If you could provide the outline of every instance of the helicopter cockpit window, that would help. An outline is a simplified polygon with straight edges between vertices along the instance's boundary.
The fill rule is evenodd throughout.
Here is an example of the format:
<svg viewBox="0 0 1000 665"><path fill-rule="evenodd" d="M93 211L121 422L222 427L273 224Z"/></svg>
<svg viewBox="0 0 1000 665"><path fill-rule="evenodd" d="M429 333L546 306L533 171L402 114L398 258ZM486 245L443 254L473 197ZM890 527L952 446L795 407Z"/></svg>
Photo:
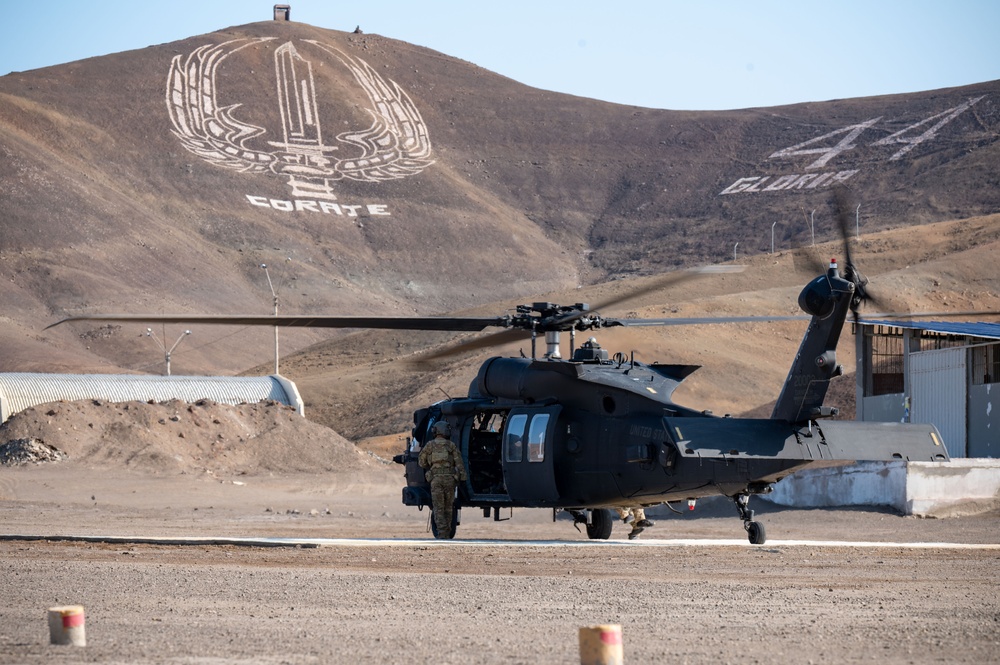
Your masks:
<svg viewBox="0 0 1000 665"><path fill-rule="evenodd" d="M504 444L505 456L505 461L510 462L520 462L523 458L523 442L525 426L527 421L527 414L517 414L510 418L507 427Z"/></svg>
<svg viewBox="0 0 1000 665"><path fill-rule="evenodd" d="M529 430L528 443L528 462L539 462L544 461L545 451L545 434L548 424L549 418L549 414L536 414L532 419Z"/></svg>

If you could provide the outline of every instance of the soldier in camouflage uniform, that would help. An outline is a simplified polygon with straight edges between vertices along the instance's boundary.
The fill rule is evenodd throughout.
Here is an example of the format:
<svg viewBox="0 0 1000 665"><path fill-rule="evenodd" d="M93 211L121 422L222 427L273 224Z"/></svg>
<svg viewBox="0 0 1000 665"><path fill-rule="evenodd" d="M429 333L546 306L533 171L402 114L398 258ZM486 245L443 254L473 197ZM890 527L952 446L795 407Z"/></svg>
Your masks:
<svg viewBox="0 0 1000 665"><path fill-rule="evenodd" d="M454 536L451 530L456 483L466 481L466 473L460 452L455 444L450 440L451 426L444 420L434 423L435 438L424 446L419 455L419 465L426 470L426 477L431 486L432 509L439 538L450 538Z"/></svg>

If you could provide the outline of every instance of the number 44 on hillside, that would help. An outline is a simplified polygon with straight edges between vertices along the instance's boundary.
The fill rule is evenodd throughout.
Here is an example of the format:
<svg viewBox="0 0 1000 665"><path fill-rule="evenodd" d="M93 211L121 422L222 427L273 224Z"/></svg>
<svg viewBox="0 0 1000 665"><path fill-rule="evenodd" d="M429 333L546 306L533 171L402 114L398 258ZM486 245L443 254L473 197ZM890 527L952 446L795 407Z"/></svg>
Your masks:
<svg viewBox="0 0 1000 665"><path fill-rule="evenodd" d="M859 169L819 172L834 158L857 147L857 140L863 133L881 120L881 116L860 123L847 126L798 144L773 152L767 159L787 159L807 155L814 160L804 168L811 173L774 176L754 176L741 178L722 191L721 195L767 191L814 189L828 187L844 182L858 173ZM955 107L931 116L870 144L874 146L902 146L887 159L891 162L897 161L919 145L936 137L941 129L984 97L980 96L969 100ZM830 141L840 136L838 143L829 146Z"/></svg>

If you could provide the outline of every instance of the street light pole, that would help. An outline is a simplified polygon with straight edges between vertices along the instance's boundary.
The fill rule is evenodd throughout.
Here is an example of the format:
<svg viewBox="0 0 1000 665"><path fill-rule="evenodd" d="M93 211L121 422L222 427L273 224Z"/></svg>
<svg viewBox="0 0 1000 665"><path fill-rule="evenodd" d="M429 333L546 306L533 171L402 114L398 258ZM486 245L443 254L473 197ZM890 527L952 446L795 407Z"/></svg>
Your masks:
<svg viewBox="0 0 1000 665"><path fill-rule="evenodd" d="M166 372L167 377L171 375L171 356L173 352L184 338L192 333L190 330L185 330L168 350L165 345L155 334L151 328L147 328L146 336L151 338L159 345L165 356Z"/></svg>
<svg viewBox="0 0 1000 665"><path fill-rule="evenodd" d="M859 214L860 206L861 204L859 203L856 209L856 239L860 239L859 228Z"/></svg>
<svg viewBox="0 0 1000 665"><path fill-rule="evenodd" d="M771 254L773 254L775 249L774 244L774 229L777 222L772 223L771 232Z"/></svg>
<svg viewBox="0 0 1000 665"><path fill-rule="evenodd" d="M736 261L737 259L737 250L739 243L740 242L736 242L734 246L733 256L733 260Z"/></svg>
<svg viewBox="0 0 1000 665"><path fill-rule="evenodd" d="M815 245L814 219L815 209L810 214L811 239L811 246Z"/></svg>
<svg viewBox="0 0 1000 665"><path fill-rule="evenodd" d="M273 286L266 264L261 264L261 268L264 270L273 299L273 313L276 318L278 315L278 296ZM279 375L279 353L278 330L278 326L274 325L274 373Z"/></svg>

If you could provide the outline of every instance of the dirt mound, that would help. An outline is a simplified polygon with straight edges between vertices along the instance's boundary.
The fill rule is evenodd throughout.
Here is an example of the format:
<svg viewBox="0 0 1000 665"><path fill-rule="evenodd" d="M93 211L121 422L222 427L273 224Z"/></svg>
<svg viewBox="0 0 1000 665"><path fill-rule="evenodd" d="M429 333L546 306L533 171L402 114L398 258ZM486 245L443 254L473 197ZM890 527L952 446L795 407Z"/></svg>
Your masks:
<svg viewBox="0 0 1000 665"><path fill-rule="evenodd" d="M36 439L27 438L11 440L0 446L0 465L7 466L18 466L35 463L58 461L66 458L65 453Z"/></svg>
<svg viewBox="0 0 1000 665"><path fill-rule="evenodd" d="M105 469L122 468L159 474L198 473L237 475L265 475L269 473L309 473L362 471L382 464L330 429L305 419L289 407L272 401L233 406L206 400L191 403L175 400L158 403L131 402L115 403L93 400L45 403L16 414L0 428L0 458L4 464L53 461L63 456L89 466ZM45 448L47 455L31 453Z"/></svg>

